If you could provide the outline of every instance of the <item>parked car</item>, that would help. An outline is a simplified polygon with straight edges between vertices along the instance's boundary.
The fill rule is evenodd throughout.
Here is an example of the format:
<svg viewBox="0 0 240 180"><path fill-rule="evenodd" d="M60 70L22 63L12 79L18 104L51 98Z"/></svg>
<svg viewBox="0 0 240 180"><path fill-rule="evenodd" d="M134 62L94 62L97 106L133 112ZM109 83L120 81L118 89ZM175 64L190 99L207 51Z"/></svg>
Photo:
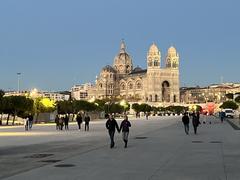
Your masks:
<svg viewBox="0 0 240 180"><path fill-rule="evenodd" d="M225 113L225 117L232 118L234 117L234 111L231 109L225 109L223 110Z"/></svg>

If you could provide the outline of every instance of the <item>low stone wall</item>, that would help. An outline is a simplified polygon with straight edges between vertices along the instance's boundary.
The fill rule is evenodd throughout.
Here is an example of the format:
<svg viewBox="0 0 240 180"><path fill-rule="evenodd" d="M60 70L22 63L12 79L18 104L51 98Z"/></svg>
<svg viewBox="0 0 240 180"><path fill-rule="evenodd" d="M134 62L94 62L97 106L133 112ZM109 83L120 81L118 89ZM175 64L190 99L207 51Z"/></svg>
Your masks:
<svg viewBox="0 0 240 180"><path fill-rule="evenodd" d="M240 119L236 118L232 119L227 118L226 121L236 130L240 130Z"/></svg>

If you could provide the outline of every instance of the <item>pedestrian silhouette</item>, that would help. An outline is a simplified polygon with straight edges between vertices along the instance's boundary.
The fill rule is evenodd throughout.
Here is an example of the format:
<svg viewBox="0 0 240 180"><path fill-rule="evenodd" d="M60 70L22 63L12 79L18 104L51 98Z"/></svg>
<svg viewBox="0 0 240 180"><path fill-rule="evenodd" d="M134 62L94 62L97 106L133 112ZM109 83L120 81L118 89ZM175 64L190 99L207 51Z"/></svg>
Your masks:
<svg viewBox="0 0 240 180"><path fill-rule="evenodd" d="M109 118L106 123L106 127L108 130L108 131L110 138L110 148L113 148L115 145L114 138L115 130L117 129L118 132L120 132L120 130L117 122L113 117L112 115L109 115Z"/></svg>
<svg viewBox="0 0 240 180"><path fill-rule="evenodd" d="M89 128L90 116L87 114L84 119L85 123L85 131L89 131Z"/></svg>
<svg viewBox="0 0 240 180"><path fill-rule="evenodd" d="M199 119L196 114L197 113L193 112L192 117L192 122L194 130L194 134L197 134L197 129L200 123Z"/></svg>
<svg viewBox="0 0 240 180"><path fill-rule="evenodd" d="M82 122L82 117L80 113L78 114L77 115L76 120L78 124L78 128L80 131Z"/></svg>
<svg viewBox="0 0 240 180"><path fill-rule="evenodd" d="M64 122L65 130L66 130L70 129L68 128L69 120L69 116L66 114L64 118Z"/></svg>
<svg viewBox="0 0 240 180"><path fill-rule="evenodd" d="M56 126L56 130L60 130L61 128L60 129L59 119L60 121L59 115L56 115L55 120Z"/></svg>
<svg viewBox="0 0 240 180"><path fill-rule="evenodd" d="M129 116L125 115L124 119L121 123L120 128L119 132L120 131L122 130L122 137L125 144L125 146L123 147L127 148L128 141L129 131L129 127L131 127L131 123L128 121L128 117Z"/></svg>
<svg viewBox="0 0 240 180"><path fill-rule="evenodd" d="M186 134L188 135L189 133L189 118L188 113L185 112L182 118L182 121L184 125L184 129Z"/></svg>

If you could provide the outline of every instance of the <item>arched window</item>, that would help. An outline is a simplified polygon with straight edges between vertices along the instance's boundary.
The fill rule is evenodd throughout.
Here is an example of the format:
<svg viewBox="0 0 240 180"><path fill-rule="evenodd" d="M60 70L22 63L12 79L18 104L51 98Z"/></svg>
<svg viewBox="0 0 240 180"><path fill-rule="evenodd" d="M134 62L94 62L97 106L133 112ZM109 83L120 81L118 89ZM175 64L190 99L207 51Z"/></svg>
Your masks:
<svg viewBox="0 0 240 180"><path fill-rule="evenodd" d="M167 61L166 65L167 67L171 67L171 59L168 58Z"/></svg>
<svg viewBox="0 0 240 180"><path fill-rule="evenodd" d="M152 95L149 96L149 101L152 102Z"/></svg>
<svg viewBox="0 0 240 180"><path fill-rule="evenodd" d="M120 87L122 89L120 90L125 90L126 88L125 84L123 82Z"/></svg>
<svg viewBox="0 0 240 180"><path fill-rule="evenodd" d="M113 84L111 84L107 87L110 89L113 89L114 85L113 87Z"/></svg>
<svg viewBox="0 0 240 180"><path fill-rule="evenodd" d="M155 95L155 102L159 101L158 100L158 95Z"/></svg>
<svg viewBox="0 0 240 180"><path fill-rule="evenodd" d="M162 84L162 101L165 102L170 102L170 85L168 81L164 81Z"/></svg>
<svg viewBox="0 0 240 180"><path fill-rule="evenodd" d="M152 61L149 61L148 63L148 67L149 65L151 68L152 64Z"/></svg>
<svg viewBox="0 0 240 180"><path fill-rule="evenodd" d="M137 81L139 82L136 82L136 89L142 89L142 85L141 82Z"/></svg>
<svg viewBox="0 0 240 180"><path fill-rule="evenodd" d="M100 90L101 89L102 89L103 86L101 82L99 85Z"/></svg>
<svg viewBox="0 0 240 180"><path fill-rule="evenodd" d="M131 81L128 85L128 89L132 90L133 89L133 85Z"/></svg>

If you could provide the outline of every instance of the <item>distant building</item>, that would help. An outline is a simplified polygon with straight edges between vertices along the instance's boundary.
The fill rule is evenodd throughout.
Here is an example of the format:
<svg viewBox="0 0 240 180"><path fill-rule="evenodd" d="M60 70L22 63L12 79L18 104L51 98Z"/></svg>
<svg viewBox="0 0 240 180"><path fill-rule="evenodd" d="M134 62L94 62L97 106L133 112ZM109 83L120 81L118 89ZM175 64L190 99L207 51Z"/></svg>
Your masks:
<svg viewBox="0 0 240 180"><path fill-rule="evenodd" d="M196 103L203 103L210 102L221 103L227 100L226 94L232 93L235 94L240 92L240 83L223 83L221 84L214 84L207 87L198 87L200 86L194 87L182 87L180 90L180 95L181 103L191 104Z"/></svg>
<svg viewBox="0 0 240 180"><path fill-rule="evenodd" d="M94 86L90 83L85 83L87 84L78 85L74 85L71 89L71 95L72 99L79 100L85 100L89 99L89 92L88 94L89 89L92 89L93 87Z"/></svg>
<svg viewBox="0 0 240 180"><path fill-rule="evenodd" d="M43 98L48 98L55 101L60 101L69 100L70 98L70 93L62 92L43 92L41 93Z"/></svg>
<svg viewBox="0 0 240 180"><path fill-rule="evenodd" d="M69 100L70 98L70 93L68 92L49 92L39 91L35 89L31 90L33 91L21 91L19 92L15 91L11 91L5 92L5 95L3 96L29 96L35 98L40 97L44 98L48 98L55 101L60 101Z"/></svg>

